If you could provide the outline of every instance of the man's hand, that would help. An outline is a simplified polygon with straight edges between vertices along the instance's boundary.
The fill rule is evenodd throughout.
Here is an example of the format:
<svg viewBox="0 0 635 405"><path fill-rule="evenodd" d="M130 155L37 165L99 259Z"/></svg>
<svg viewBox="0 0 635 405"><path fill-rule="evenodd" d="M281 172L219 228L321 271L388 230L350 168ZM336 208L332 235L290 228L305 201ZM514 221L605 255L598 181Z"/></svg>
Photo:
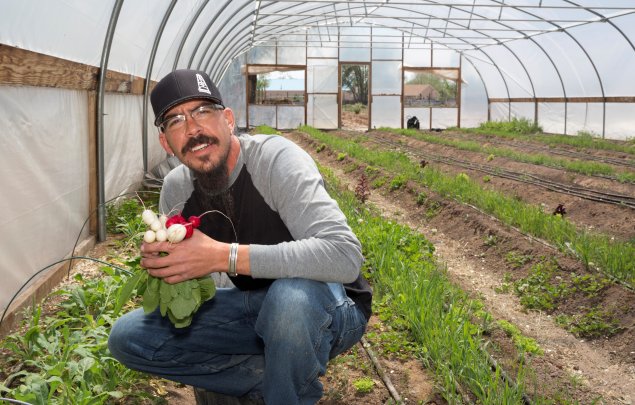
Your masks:
<svg viewBox="0 0 635 405"><path fill-rule="evenodd" d="M166 282L171 284L205 276L213 272L225 271L227 267L229 250L229 245L215 240L207 236L198 230L194 230L192 237L175 244L168 242L143 243L141 247L141 266L147 269L150 275L161 278ZM160 253L167 253L165 256Z"/></svg>

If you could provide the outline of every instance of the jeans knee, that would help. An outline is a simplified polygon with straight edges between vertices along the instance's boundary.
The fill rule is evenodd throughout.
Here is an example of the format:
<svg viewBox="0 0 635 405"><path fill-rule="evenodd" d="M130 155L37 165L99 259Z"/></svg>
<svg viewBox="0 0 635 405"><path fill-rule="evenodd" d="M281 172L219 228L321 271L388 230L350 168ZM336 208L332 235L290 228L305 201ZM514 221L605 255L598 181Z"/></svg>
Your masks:
<svg viewBox="0 0 635 405"><path fill-rule="evenodd" d="M266 340L273 339L292 340L296 339L303 340L301 336L307 338L320 330L326 329L332 320L332 295L325 283L302 279L281 279L276 281L271 285L261 308L256 326L257 333Z"/></svg>
<svg viewBox="0 0 635 405"><path fill-rule="evenodd" d="M264 305L268 311L282 317L305 317L307 313L312 313L326 310L330 303L328 299L330 293L326 284L312 280L300 279L279 279L274 282L269 289Z"/></svg>

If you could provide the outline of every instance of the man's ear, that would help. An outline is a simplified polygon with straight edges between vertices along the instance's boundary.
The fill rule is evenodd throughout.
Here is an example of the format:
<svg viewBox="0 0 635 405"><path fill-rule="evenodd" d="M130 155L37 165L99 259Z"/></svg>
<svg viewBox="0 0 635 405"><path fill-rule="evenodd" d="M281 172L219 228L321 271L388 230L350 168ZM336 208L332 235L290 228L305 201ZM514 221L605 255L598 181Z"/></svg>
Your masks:
<svg viewBox="0 0 635 405"><path fill-rule="evenodd" d="M229 127L231 132L234 133L235 127L235 118L233 112L230 108L226 107L223 111L226 121Z"/></svg>
<svg viewBox="0 0 635 405"><path fill-rule="evenodd" d="M162 132L160 132L159 136L159 140L161 145L166 152L170 155L174 155L174 153L172 149L169 144L165 134Z"/></svg>

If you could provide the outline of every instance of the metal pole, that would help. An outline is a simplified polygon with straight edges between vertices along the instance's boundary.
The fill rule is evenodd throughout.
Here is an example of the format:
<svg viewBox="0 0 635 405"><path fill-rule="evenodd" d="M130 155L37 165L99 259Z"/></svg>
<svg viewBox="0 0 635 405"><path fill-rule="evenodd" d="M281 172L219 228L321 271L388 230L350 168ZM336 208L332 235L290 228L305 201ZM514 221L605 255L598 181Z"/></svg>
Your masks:
<svg viewBox="0 0 635 405"><path fill-rule="evenodd" d="M157 48L166 24L177 1L178 0L172 0L163 18L155 38L151 52L146 75L144 86L142 128L142 147L144 172L148 172L148 144L147 127L148 105L149 87L151 80L152 69L156 55Z"/></svg>
<svg viewBox="0 0 635 405"><path fill-rule="evenodd" d="M116 25L124 0L117 0L114 5L103 46L99 75L97 95L97 158L98 180L98 241L101 242L106 239L105 198L104 142L104 93L108 60Z"/></svg>

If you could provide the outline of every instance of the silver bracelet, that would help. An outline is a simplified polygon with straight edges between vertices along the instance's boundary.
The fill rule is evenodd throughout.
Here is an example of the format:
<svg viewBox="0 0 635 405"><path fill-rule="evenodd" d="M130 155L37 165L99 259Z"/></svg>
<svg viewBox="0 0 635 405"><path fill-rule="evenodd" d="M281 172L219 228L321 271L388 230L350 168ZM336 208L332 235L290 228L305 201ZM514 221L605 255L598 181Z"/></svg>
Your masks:
<svg viewBox="0 0 635 405"><path fill-rule="evenodd" d="M237 243L231 243L230 245L229 260L229 268L227 274L231 277L236 277L237 275L236 267L238 248L239 244Z"/></svg>

